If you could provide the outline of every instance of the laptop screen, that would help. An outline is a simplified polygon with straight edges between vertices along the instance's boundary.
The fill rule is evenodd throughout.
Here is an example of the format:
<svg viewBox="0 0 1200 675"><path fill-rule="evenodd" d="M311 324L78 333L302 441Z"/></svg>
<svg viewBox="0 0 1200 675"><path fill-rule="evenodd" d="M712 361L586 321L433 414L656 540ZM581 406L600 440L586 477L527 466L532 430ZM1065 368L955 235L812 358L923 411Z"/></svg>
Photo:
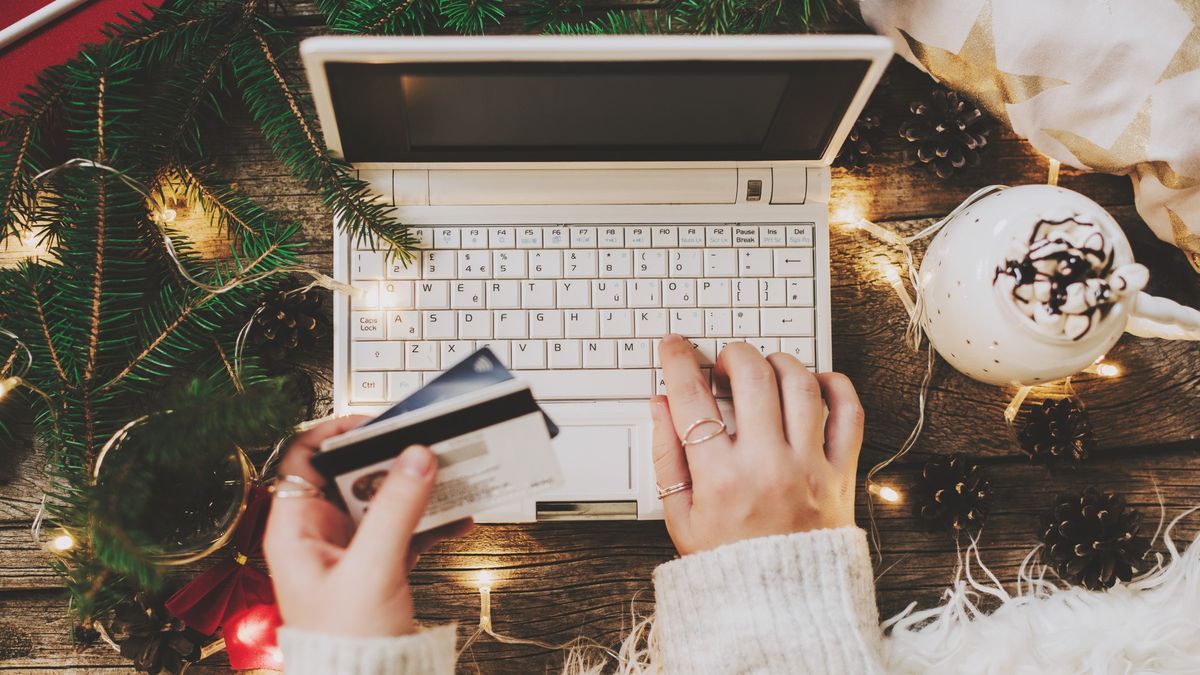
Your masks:
<svg viewBox="0 0 1200 675"><path fill-rule="evenodd" d="M809 60L801 61L711 61L476 63L326 63L327 75L344 158L352 162L433 162L819 160L827 147L871 64L866 60Z"/></svg>

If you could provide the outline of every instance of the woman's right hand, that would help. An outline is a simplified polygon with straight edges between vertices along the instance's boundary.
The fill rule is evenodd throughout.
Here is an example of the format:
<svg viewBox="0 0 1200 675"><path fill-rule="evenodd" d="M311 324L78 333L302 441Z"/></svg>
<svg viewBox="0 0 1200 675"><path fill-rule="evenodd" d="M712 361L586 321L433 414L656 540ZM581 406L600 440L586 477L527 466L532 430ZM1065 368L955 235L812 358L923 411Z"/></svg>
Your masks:
<svg viewBox="0 0 1200 675"><path fill-rule="evenodd" d="M732 390L737 436L724 433L684 448L681 439L693 422L704 418L722 418L708 381L698 365L691 343L677 335L668 335L660 342L660 355L668 394L650 401L654 427L654 463L658 485L663 488L691 480L693 488L665 496L663 506L667 527L678 551L685 555L752 538L853 525L856 467L863 434L864 412L850 379L838 373L813 374L793 356L777 353L764 358L754 346L732 342L718 355L713 377ZM691 431L692 440L704 437L718 426L707 424Z"/></svg>

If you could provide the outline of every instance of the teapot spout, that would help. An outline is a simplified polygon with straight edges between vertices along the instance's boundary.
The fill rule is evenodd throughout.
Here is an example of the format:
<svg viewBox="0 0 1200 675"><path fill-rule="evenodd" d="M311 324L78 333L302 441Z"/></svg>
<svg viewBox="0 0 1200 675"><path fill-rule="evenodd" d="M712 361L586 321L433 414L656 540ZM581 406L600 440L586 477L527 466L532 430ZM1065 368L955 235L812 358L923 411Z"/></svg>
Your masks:
<svg viewBox="0 0 1200 675"><path fill-rule="evenodd" d="M1150 295L1144 292L1138 292L1135 306L1126 326L1126 332L1139 337L1157 338L1179 340L1200 340L1200 311L1180 304L1170 299Z"/></svg>

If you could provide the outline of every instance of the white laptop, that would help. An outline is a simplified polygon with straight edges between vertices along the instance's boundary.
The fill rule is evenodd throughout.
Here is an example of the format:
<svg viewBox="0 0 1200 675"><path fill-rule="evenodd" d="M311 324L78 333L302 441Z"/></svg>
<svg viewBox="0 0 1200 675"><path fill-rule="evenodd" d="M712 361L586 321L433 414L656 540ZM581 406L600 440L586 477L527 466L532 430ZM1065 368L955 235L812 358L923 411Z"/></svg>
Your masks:
<svg viewBox="0 0 1200 675"><path fill-rule="evenodd" d="M657 339L669 330L690 337L706 365L729 341L747 341L765 352L790 352L816 370L831 369L828 210L831 161L891 56L891 43L883 37L857 36L321 37L304 40L301 49L327 145L352 164L420 238L419 260L407 267L335 234L334 275L362 289L358 298L334 297L334 396L337 413L377 413L476 348L487 345L527 382L562 431L555 442L566 480L563 490L484 515L487 521L661 518L652 465L648 397L664 389L655 355Z"/></svg>

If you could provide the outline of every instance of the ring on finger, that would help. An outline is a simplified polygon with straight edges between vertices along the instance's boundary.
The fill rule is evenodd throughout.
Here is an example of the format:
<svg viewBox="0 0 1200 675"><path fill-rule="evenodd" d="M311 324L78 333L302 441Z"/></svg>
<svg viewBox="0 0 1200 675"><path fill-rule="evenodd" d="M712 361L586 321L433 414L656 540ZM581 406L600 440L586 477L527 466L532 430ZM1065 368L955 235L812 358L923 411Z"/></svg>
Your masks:
<svg viewBox="0 0 1200 675"><path fill-rule="evenodd" d="M661 500L668 496L691 489L692 485L692 481L684 481L665 487L661 487L656 484L657 494L658 499Z"/></svg>
<svg viewBox="0 0 1200 675"><path fill-rule="evenodd" d="M282 499L299 498L324 498L324 493L320 488L301 476L290 474L284 474L276 477L267 490L276 498Z"/></svg>
<svg viewBox="0 0 1200 675"><path fill-rule="evenodd" d="M715 418L700 418L691 423L685 430L681 444L684 448L702 443L717 437L726 432L726 425L722 420ZM693 431L707 424L714 424L718 427L709 433L705 434L698 438L691 438Z"/></svg>

